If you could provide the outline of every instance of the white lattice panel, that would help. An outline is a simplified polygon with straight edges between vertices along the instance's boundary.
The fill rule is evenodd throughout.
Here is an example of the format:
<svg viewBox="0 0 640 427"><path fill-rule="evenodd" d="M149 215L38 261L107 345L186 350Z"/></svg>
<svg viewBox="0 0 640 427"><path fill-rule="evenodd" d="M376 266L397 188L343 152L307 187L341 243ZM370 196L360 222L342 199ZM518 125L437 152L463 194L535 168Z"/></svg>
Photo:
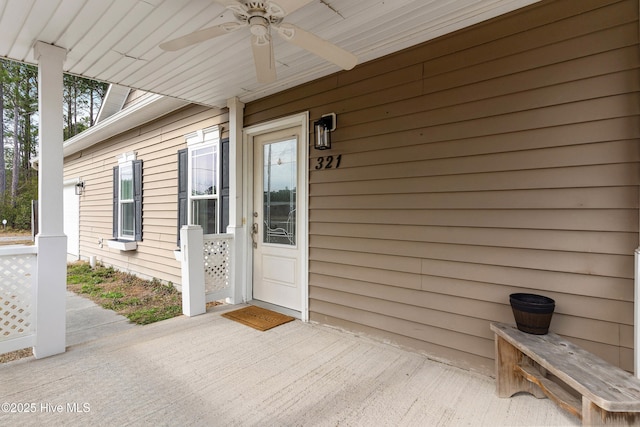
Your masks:
<svg viewBox="0 0 640 427"><path fill-rule="evenodd" d="M0 342L33 334L34 312L33 292L35 284L37 258L35 254L23 254L19 255L6 255L0 256Z"/></svg>
<svg viewBox="0 0 640 427"><path fill-rule="evenodd" d="M223 291L231 289L230 277L231 267L231 255L232 237L220 236L212 237L205 235L203 249L205 273L205 290L206 294L219 293Z"/></svg>

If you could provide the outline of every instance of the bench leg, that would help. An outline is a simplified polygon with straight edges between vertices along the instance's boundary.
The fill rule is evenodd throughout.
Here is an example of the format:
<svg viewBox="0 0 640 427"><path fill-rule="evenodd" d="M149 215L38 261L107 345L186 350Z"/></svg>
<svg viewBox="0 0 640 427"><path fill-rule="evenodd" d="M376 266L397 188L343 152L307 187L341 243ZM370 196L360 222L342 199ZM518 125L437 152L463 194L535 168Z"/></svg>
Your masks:
<svg viewBox="0 0 640 427"><path fill-rule="evenodd" d="M521 375L517 373L515 368L523 362L524 356L521 351L516 348L499 336L495 336L496 357L495 361L496 375L496 392L498 397L505 398L510 397L519 392L526 392L531 394L538 398L545 398L544 393L534 384L530 382Z"/></svg>
<svg viewBox="0 0 640 427"><path fill-rule="evenodd" d="M582 401L582 425L589 426L640 426L640 413L616 412L608 412L599 407L583 396Z"/></svg>

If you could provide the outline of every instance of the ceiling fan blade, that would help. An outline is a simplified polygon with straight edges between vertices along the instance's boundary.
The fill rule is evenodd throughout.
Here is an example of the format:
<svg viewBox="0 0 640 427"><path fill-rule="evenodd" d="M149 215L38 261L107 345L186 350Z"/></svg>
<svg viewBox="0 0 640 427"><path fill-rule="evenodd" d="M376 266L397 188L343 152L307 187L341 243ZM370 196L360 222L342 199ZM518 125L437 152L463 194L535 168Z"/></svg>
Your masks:
<svg viewBox="0 0 640 427"><path fill-rule="evenodd" d="M358 60L356 56L349 52L327 41L292 24L283 23L277 27L278 33L287 41L313 53L328 61L333 63L346 70L350 70L357 65Z"/></svg>
<svg viewBox="0 0 640 427"><path fill-rule="evenodd" d="M273 44L270 37L262 37L252 36L252 40L251 40L257 78L258 83L271 83L276 80L275 59L274 60Z"/></svg>
<svg viewBox="0 0 640 427"><path fill-rule="evenodd" d="M282 11L284 16L288 15L300 8L308 4L314 0L274 0L269 2L270 4L269 8L275 9L279 7Z"/></svg>
<svg viewBox="0 0 640 427"><path fill-rule="evenodd" d="M230 33L247 25L234 22L231 22L207 28L202 30L196 31L186 35L163 43L158 46L165 51L175 51L216 37Z"/></svg>

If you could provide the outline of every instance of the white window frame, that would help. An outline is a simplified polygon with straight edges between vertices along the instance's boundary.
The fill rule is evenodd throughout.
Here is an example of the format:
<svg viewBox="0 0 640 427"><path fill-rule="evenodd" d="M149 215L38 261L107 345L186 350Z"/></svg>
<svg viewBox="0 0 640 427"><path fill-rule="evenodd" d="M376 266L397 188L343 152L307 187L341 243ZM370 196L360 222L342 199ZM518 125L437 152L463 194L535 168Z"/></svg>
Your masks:
<svg viewBox="0 0 640 427"><path fill-rule="evenodd" d="M214 229L217 235L221 217L220 189L221 179L221 172L222 162L220 148L220 130L218 125L210 128L199 130L191 134L185 136L188 150L187 155L187 166L188 170L187 177L188 182L187 187L187 216L189 225L194 225L193 216L193 200L216 200L215 224ZM193 196L192 187L192 173L193 169L192 160L192 155L194 151L210 147L213 147L213 152L216 159L216 173L215 180L216 190L215 194L200 196Z"/></svg>

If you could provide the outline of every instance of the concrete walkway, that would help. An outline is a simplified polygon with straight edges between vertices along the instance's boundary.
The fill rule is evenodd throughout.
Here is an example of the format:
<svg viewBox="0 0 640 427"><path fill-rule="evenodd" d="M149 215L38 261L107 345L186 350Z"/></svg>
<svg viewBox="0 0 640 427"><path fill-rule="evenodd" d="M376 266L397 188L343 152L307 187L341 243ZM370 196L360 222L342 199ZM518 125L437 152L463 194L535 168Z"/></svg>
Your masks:
<svg viewBox="0 0 640 427"><path fill-rule="evenodd" d="M67 296L66 318L67 322L66 327L67 346L72 346L91 341L134 328L140 327L140 326L129 322L127 318L118 314L111 310L107 310L99 306L90 300L68 291Z"/></svg>
<svg viewBox="0 0 640 427"><path fill-rule="evenodd" d="M260 332L221 317L220 313L237 307L221 306L194 318L180 317L107 335L102 338L71 346L65 354L39 360L31 358L0 365L0 425L89 425L122 426L128 425L209 426L540 426L579 425L578 420L564 413L547 399L539 400L525 394L502 400L494 396L494 379L429 360L424 355L323 326L294 321L265 332ZM6 412L7 407L20 413Z"/></svg>

